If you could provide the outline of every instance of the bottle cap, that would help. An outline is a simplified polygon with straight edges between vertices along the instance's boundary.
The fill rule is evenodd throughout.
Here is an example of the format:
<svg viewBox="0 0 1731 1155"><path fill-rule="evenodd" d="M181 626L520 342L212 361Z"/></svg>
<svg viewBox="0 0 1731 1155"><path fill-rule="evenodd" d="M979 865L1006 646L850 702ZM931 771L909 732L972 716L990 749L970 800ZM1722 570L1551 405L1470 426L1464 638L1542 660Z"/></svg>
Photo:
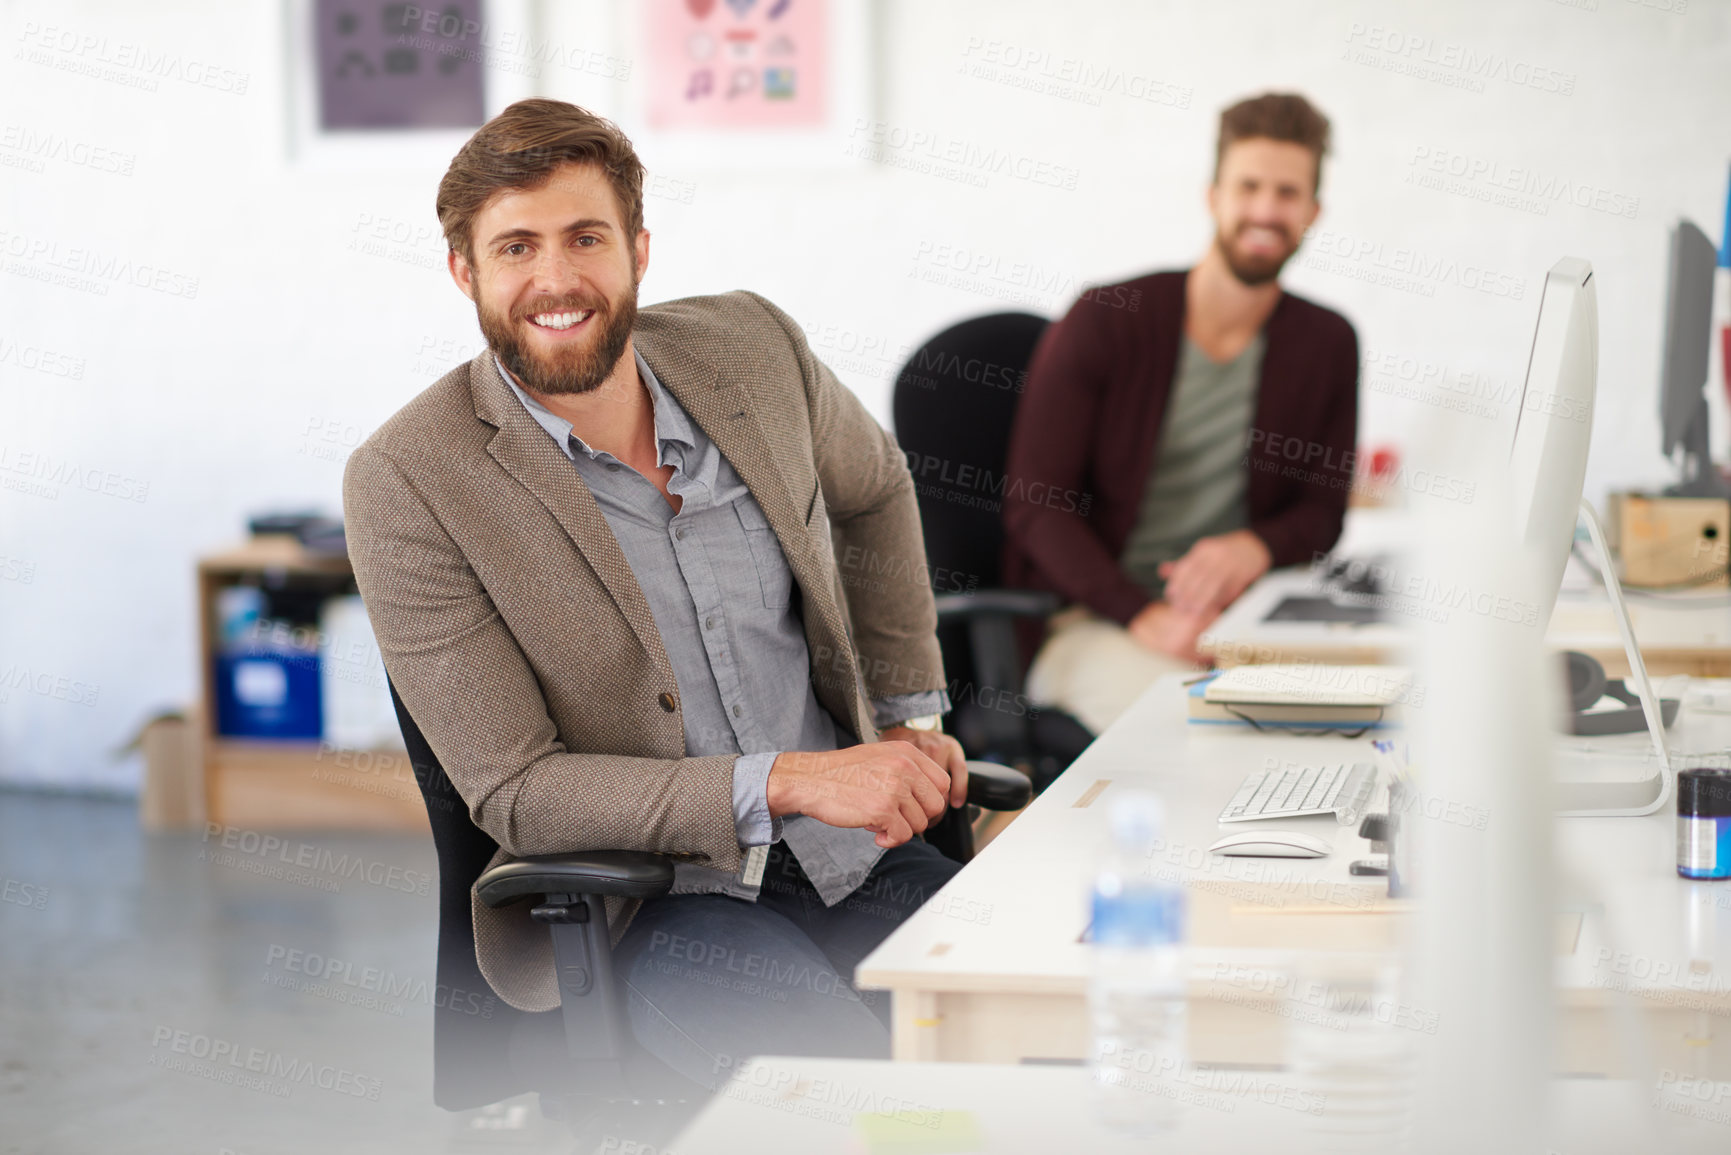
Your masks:
<svg viewBox="0 0 1731 1155"><path fill-rule="evenodd" d="M1156 794L1145 791L1128 791L1114 802L1110 812L1109 823L1115 843L1121 850L1135 852L1150 852L1163 834L1165 822L1164 805Z"/></svg>
<svg viewBox="0 0 1731 1155"><path fill-rule="evenodd" d="M1678 815L1686 817L1731 817L1731 768L1691 768L1680 772L1678 776Z"/></svg>

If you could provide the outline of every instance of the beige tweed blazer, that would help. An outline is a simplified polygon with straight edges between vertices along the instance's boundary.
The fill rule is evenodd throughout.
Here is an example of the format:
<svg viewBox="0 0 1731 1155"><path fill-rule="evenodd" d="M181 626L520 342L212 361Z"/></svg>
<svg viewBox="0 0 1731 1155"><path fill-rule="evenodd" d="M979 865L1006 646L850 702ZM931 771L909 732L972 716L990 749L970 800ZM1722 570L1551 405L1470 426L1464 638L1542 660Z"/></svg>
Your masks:
<svg viewBox="0 0 1731 1155"><path fill-rule="evenodd" d="M348 548L388 673L478 826L500 845L494 864L517 856L612 848L665 852L730 873L741 863L732 810L732 756L686 757L676 681L646 600L594 498L566 456L509 391L488 351L446 375L399 411L351 454L343 481ZM944 682L912 478L894 440L815 356L792 319L755 294L736 292L649 306L640 312L633 341L664 385L730 461L763 509L798 584L816 695L836 720L866 742L876 739L868 698L940 688ZM479 969L513 1007L536 1012L559 1005L550 938L522 903L495 911L472 899ZM607 907L615 942L638 903L610 900Z"/></svg>

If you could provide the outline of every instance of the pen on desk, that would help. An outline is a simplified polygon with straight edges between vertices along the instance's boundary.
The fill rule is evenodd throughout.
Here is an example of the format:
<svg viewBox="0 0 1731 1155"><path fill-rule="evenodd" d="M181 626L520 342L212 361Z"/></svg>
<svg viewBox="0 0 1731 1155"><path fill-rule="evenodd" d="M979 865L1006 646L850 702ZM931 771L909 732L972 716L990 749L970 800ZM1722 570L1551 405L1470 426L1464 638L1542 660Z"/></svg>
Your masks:
<svg viewBox="0 0 1731 1155"><path fill-rule="evenodd" d="M1373 748L1377 751L1386 767L1392 781L1407 784L1410 780L1410 769L1404 745L1399 750L1392 740L1377 739L1372 741Z"/></svg>

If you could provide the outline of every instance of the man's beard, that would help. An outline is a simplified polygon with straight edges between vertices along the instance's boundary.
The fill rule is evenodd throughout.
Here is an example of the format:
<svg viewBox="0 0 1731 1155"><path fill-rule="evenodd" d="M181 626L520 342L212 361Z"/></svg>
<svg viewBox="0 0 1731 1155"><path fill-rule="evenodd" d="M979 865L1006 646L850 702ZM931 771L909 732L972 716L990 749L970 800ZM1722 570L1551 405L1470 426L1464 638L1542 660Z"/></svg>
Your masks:
<svg viewBox="0 0 1731 1155"><path fill-rule="evenodd" d="M1232 274L1246 287L1257 287L1275 280L1285 265L1297 252L1299 245L1294 242L1285 253L1278 256L1249 256L1236 252L1223 233L1217 232L1215 244Z"/></svg>
<svg viewBox="0 0 1731 1155"><path fill-rule="evenodd" d="M482 334L505 368L528 390L543 395L589 393L605 382L619 361L632 332L637 311L636 284L613 301L581 294L537 300L507 317L489 310L477 300L477 314ZM595 313L585 324L600 326L598 334L585 345L556 350L550 355L531 352L517 326L533 324L526 318L546 313L571 312L594 309Z"/></svg>

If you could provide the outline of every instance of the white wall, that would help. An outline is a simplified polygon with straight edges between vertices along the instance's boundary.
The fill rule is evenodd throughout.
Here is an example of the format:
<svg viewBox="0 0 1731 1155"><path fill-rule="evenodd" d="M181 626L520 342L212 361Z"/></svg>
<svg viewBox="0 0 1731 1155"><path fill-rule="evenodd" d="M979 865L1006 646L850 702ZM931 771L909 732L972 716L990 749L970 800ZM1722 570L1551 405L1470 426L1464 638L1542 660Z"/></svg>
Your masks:
<svg viewBox="0 0 1731 1155"><path fill-rule="evenodd" d="M1719 238L1731 148L1731 8L1722 0L1474 0L1470 2L1023 2L901 0L872 8L876 118L975 151L996 148L1076 171L1073 191L991 174L984 187L886 165L754 174L658 170L692 185L689 201L650 200L654 253L645 301L747 286L774 298L816 332L819 348L881 418L899 352L952 320L1016 302L1055 313L1086 283L1189 262L1209 236L1202 204L1218 109L1240 95L1273 87L1303 89L1334 119L1337 144L1318 230L1287 285L1347 313L1367 348L1413 362L1519 385L1544 270L1561 254L1585 255L1598 268L1602 331L1600 397L1589 489L1664 478L1654 407L1667 228L1682 213ZM471 307L445 279L436 243L387 245L383 255L351 249L361 222L389 219L429 230L440 161L375 172L308 169L285 160L284 12L274 2L0 4L0 482L0 780L132 789L139 768L112 753L150 712L195 695L193 559L238 537L247 512L273 505L338 507L345 449L429 383L478 341ZM1512 208L1414 184L1415 158L1447 153L1599 193L1627 216L1562 202ZM67 69L129 43L247 75L244 95L168 76L149 92ZM1439 406L1366 387L1362 439L1401 443L1438 424ZM109 282L106 294L31 279L53 260L161 268L166 290ZM630 5L570 2L551 21L560 34L616 52ZM1042 69L1082 68L1111 80L1067 95L1029 91L1026 54L1047 53ZM554 72L544 91L620 108L609 81ZM48 25L109 41L101 50L25 55ZM21 140L47 137L102 153L90 164L52 155L35 172ZM1453 421L1470 436L1506 436L1514 417L1508 406ZM1372 283L1381 266L1417 259L1423 269L1398 287ZM44 482L30 454L52 471L74 464L84 482ZM1392 70L1429 58L1447 83ZM1483 271L1518 300L1473 289ZM920 278L979 261L949 285ZM321 457L308 428L337 436Z"/></svg>

